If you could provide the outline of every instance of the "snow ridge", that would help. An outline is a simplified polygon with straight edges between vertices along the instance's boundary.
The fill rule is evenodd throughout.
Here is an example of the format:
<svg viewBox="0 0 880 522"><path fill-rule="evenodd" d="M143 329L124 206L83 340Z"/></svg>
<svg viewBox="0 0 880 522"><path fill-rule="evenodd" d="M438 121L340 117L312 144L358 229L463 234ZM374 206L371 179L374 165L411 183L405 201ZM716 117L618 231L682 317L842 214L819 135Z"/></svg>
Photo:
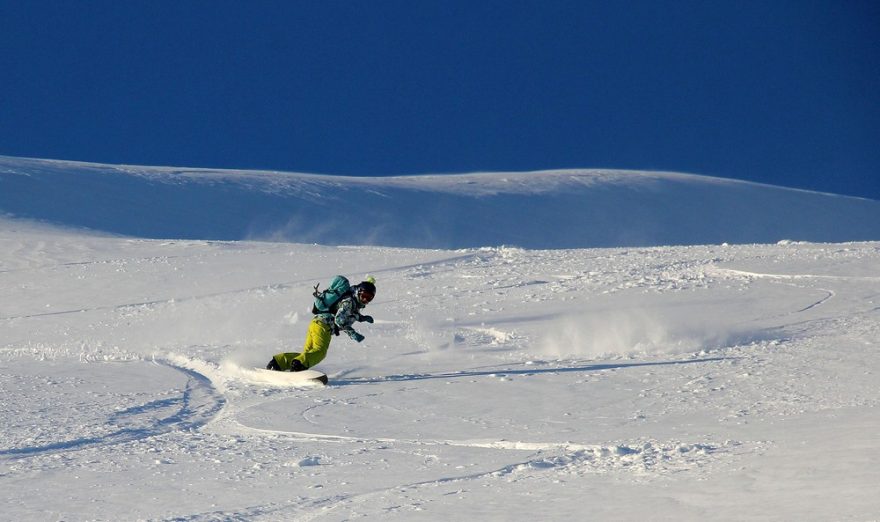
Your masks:
<svg viewBox="0 0 880 522"><path fill-rule="evenodd" d="M577 170L363 178L275 172L109 165L17 158L0 156L0 214L74 227L144 238L237 240L250 239L341 245L377 245L428 248L460 248L510 244L527 248L570 248L745 243L772 243L783 240L832 242L880 239L880 202L718 178L675 173L598 170Z"/></svg>

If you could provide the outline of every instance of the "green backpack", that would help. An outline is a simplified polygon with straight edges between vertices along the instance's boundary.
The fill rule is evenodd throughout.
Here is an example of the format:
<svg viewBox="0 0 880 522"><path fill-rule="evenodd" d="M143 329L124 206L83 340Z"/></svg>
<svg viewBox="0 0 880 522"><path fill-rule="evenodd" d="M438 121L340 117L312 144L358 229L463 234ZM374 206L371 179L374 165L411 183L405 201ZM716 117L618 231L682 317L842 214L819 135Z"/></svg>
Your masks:
<svg viewBox="0 0 880 522"><path fill-rule="evenodd" d="M350 283L347 278L341 275L338 275L331 280L329 287L321 291L318 290L319 285L315 285L313 295L315 299L313 304L312 311L313 314L322 314L326 313L335 314L339 301L348 295L352 295L352 291Z"/></svg>

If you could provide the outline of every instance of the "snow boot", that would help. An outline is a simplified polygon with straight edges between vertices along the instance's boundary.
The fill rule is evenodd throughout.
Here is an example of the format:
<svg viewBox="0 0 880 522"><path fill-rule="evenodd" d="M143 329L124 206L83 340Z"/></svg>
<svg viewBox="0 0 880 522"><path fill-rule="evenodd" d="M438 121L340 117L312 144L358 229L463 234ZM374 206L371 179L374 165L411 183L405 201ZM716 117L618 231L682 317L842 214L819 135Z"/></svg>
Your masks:
<svg viewBox="0 0 880 522"><path fill-rule="evenodd" d="M303 363L296 359L291 360L291 369L288 371L295 372L302 371L308 369ZM269 370L280 371L285 371L280 366L274 356L269 362L265 368Z"/></svg>

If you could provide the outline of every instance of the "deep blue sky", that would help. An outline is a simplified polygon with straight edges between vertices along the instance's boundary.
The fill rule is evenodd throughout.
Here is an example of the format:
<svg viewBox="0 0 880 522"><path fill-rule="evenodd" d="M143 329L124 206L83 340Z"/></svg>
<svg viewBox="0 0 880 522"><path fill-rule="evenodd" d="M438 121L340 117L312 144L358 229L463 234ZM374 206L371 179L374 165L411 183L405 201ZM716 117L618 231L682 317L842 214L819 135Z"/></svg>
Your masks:
<svg viewBox="0 0 880 522"><path fill-rule="evenodd" d="M0 154L114 163L237 168L260 168L349 175L378 175L583 167L673 170L750 180L880 199L880 3L874 0L646 1L306 1L0 1Z"/></svg>

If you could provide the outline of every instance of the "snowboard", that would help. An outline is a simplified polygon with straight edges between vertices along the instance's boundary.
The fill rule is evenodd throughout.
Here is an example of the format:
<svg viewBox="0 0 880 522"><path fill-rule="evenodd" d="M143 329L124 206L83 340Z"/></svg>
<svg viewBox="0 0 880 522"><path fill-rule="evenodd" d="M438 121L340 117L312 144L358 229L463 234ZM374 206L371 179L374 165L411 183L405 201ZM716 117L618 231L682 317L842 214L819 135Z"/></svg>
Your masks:
<svg viewBox="0 0 880 522"><path fill-rule="evenodd" d="M323 385L327 385L328 381L327 375L322 372L316 370L310 369L297 372L293 372L270 370L263 368L254 368L260 375L273 382L295 385L318 384Z"/></svg>

